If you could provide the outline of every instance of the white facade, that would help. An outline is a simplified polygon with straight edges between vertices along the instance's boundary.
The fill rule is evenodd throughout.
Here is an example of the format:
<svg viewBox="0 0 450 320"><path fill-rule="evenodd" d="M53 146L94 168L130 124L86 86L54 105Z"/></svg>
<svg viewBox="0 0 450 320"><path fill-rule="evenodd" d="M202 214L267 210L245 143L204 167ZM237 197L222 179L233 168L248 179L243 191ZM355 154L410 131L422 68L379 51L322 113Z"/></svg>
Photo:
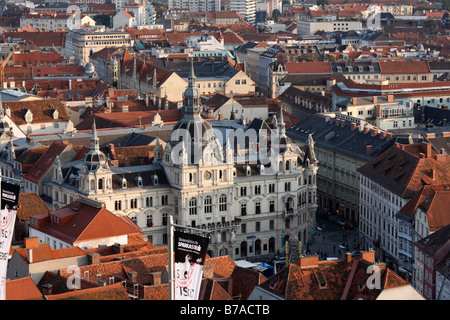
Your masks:
<svg viewBox="0 0 450 320"><path fill-rule="evenodd" d="M312 35L319 31L329 32L342 31L358 30L362 30L362 25L361 21L334 20L333 19L323 20L305 20L299 19L297 22L297 34L300 36L308 35Z"/></svg>
<svg viewBox="0 0 450 320"><path fill-rule="evenodd" d="M168 9L189 9L190 12L210 12L221 11L221 0L168 0Z"/></svg>
<svg viewBox="0 0 450 320"><path fill-rule="evenodd" d="M230 10L228 11L236 11L243 16L245 20L252 24L253 23L255 22L256 8L256 0L230 0Z"/></svg>
<svg viewBox="0 0 450 320"><path fill-rule="evenodd" d="M359 232L362 243L371 248L374 242L379 244L379 248L388 254L391 258L397 258L399 254L399 250L405 250L405 248L400 249L399 242L399 220L396 215L407 201L409 199L404 199L398 196L389 190L361 174L360 177L360 199Z"/></svg>
<svg viewBox="0 0 450 320"><path fill-rule="evenodd" d="M208 253L212 256L226 255L242 258L250 256L268 255L283 251L286 239L295 237L304 242L308 241L308 232L315 226L316 196L316 178L317 168L312 139L304 153L286 138L282 116L274 133L280 140L281 152L276 155L270 167L250 163L256 153L251 151L252 158L241 149L237 148L237 158L228 142L225 147L217 134L204 139L181 139L176 136L182 129L195 127L210 132L210 125L200 117L199 93L191 67L191 75L184 96L184 117L174 126L171 140L164 147L158 142L155 149L155 158L153 164L134 167L121 167L109 166L103 153L99 151L95 128L91 140L91 152L87 154L77 175L72 176L71 181L57 175L57 167L52 182L47 183L53 195L53 207L65 206L63 198L55 194L65 194L65 201L83 195L105 204L106 209L118 215L127 215L144 231L151 242L157 246L167 245L167 220L170 214L177 224L202 228L213 231ZM188 161L196 155L189 152L199 145L201 153L196 161ZM187 150L183 141L192 141ZM302 157L302 165L297 161ZM99 161L94 162L94 155Z"/></svg>
<svg viewBox="0 0 450 320"><path fill-rule="evenodd" d="M74 57L74 59L84 65L89 62L89 56L91 51L96 52L108 47L129 47L133 45L133 42L130 38L130 34L126 32L110 30L108 30L103 27L97 27L89 29L77 29L69 30L66 36L65 49L65 57L67 58Z"/></svg>

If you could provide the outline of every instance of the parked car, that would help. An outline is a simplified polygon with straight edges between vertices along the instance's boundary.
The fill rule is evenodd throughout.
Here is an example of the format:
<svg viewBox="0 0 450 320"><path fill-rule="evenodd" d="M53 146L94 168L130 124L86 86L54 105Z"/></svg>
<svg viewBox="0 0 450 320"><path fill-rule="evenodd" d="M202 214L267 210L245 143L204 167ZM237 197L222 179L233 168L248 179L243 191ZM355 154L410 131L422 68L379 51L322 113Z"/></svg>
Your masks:
<svg viewBox="0 0 450 320"><path fill-rule="evenodd" d="M354 225L348 222L344 224L343 227L348 230L352 230L354 227Z"/></svg>
<svg viewBox="0 0 450 320"><path fill-rule="evenodd" d="M336 225L337 224L341 226L344 226L346 224L344 222L339 219L336 221Z"/></svg>

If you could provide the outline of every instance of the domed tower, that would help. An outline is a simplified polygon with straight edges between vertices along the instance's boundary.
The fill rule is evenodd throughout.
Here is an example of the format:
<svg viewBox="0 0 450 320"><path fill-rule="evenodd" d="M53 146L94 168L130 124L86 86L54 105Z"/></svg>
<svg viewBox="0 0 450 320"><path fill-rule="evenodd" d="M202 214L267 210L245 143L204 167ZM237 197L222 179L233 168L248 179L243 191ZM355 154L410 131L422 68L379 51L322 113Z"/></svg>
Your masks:
<svg viewBox="0 0 450 320"><path fill-rule="evenodd" d="M86 193L105 192L111 189L112 181L112 177L106 156L100 149L99 144L99 139L97 135L95 119L94 118L91 140L91 150L86 154L80 173L80 191Z"/></svg>
<svg viewBox="0 0 450 320"><path fill-rule="evenodd" d="M184 98L182 110L184 114L183 118L174 126L171 138L171 144L173 147L177 146L179 147L174 150L181 149L178 143L183 142L186 149L189 155L190 164L198 164L202 156L202 151L206 144L214 138L213 130L210 124L201 117L200 93L196 85L196 77L194 71L194 66L192 58L191 61L190 74L188 80L188 86L184 93Z"/></svg>

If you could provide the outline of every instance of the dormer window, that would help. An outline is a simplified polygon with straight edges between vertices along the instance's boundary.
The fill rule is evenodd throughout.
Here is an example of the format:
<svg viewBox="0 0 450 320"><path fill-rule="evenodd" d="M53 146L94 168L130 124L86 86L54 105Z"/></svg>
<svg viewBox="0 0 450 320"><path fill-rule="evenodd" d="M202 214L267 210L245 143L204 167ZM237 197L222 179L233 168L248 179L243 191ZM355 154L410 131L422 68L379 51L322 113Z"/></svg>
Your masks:
<svg viewBox="0 0 450 320"><path fill-rule="evenodd" d="M54 120L57 120L59 116L59 114L58 110L54 109L53 112L53 114L52 115Z"/></svg>
<svg viewBox="0 0 450 320"><path fill-rule="evenodd" d="M127 181L125 177L124 177L120 179L121 187L124 189L128 188L127 187Z"/></svg>
<svg viewBox="0 0 450 320"><path fill-rule="evenodd" d="M141 176L137 176L139 177L136 177L137 186L140 187L144 186L143 185L143 180Z"/></svg>
<svg viewBox="0 0 450 320"><path fill-rule="evenodd" d="M25 120L27 123L31 123L33 120L33 116L32 112L28 109L25 115Z"/></svg>
<svg viewBox="0 0 450 320"><path fill-rule="evenodd" d="M158 177L155 173L153 176L152 174L152 179L153 185L157 185L159 184Z"/></svg>

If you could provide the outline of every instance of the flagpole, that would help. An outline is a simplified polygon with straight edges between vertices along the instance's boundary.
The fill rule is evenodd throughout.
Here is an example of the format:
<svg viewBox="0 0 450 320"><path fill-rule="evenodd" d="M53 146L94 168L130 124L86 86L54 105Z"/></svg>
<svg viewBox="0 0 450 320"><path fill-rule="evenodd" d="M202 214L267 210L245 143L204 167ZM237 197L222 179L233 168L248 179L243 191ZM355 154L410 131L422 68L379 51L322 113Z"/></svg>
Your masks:
<svg viewBox="0 0 450 320"><path fill-rule="evenodd" d="M173 223L173 216L169 214L168 231L168 258L169 280L169 300L175 300L174 295L174 271L173 267L174 267L173 263L174 257L174 237L173 228L174 230Z"/></svg>

